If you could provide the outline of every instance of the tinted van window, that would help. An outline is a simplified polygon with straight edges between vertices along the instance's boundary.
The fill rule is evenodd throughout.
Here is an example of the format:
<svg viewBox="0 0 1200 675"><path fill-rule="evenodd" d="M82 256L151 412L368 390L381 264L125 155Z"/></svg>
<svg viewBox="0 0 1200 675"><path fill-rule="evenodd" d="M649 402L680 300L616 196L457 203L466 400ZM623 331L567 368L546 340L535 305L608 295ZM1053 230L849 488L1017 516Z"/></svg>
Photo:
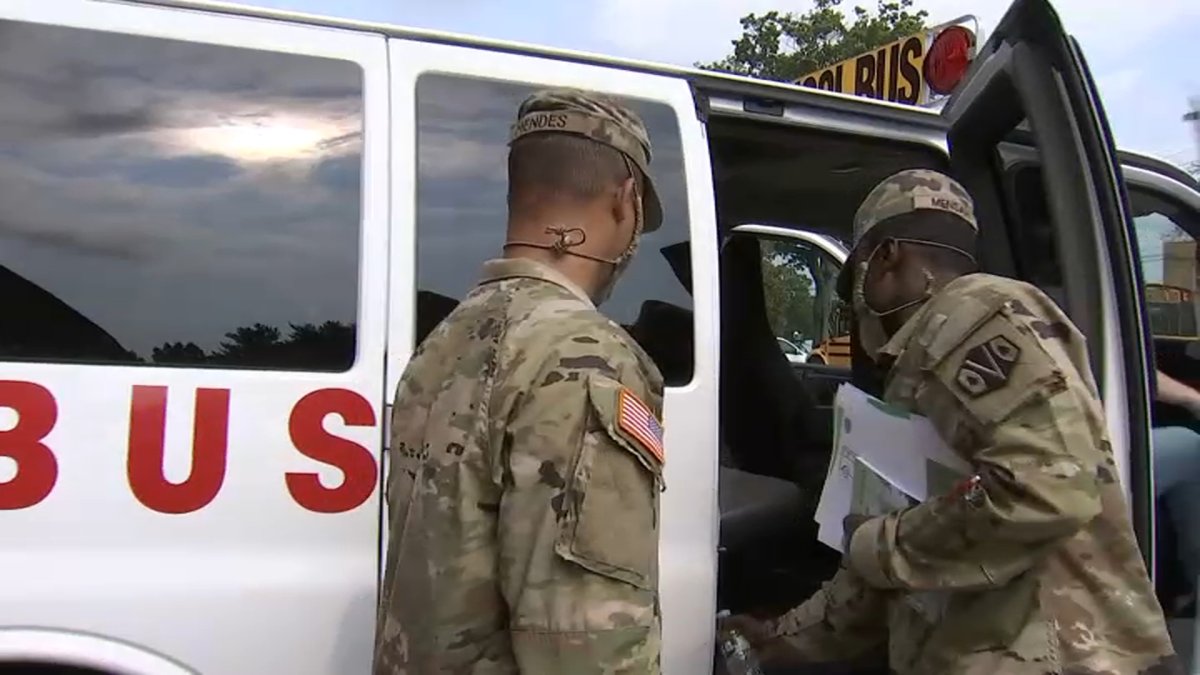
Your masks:
<svg viewBox="0 0 1200 675"><path fill-rule="evenodd" d="M354 362L361 196L362 78L358 65L334 60L51 26L0 23L0 292L10 309L0 319L0 358L76 362L343 371Z"/></svg>
<svg viewBox="0 0 1200 675"><path fill-rule="evenodd" d="M478 281L483 261L499 256L505 239L508 135L520 102L536 89L535 85L431 74L422 76L417 84L418 148L417 222L418 339L422 339ZM653 156L651 167L665 212L662 228L642 238L641 247L610 298L599 310L626 327L658 363L668 385L684 384L691 380L693 364L693 319L691 309L688 219L680 134L674 112L669 106L635 100L624 101L641 115L651 138Z"/></svg>

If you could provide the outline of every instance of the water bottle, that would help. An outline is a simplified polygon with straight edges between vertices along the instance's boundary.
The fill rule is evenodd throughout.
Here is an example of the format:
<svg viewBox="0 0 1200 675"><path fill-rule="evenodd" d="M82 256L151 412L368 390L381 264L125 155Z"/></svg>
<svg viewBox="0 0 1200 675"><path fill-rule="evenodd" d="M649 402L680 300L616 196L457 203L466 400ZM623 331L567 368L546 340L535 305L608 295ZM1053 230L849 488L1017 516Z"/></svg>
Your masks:
<svg viewBox="0 0 1200 675"><path fill-rule="evenodd" d="M751 645L742 633L731 627L721 627L717 635L719 647L726 673L730 675L763 675L763 671ZM717 614L718 621L730 616L730 611L723 610Z"/></svg>

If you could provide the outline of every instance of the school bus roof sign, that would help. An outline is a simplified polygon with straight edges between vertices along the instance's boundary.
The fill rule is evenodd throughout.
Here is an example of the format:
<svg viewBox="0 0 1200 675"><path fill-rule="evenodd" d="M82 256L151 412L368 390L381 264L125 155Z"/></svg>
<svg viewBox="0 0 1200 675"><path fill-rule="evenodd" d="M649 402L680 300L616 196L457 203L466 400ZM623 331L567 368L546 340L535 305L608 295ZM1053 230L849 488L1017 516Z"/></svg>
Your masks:
<svg viewBox="0 0 1200 675"><path fill-rule="evenodd" d="M976 32L962 25L975 19L969 16L894 41L869 52L863 53L805 75L795 81L803 86L912 105L930 105L949 94L962 78L976 53Z"/></svg>

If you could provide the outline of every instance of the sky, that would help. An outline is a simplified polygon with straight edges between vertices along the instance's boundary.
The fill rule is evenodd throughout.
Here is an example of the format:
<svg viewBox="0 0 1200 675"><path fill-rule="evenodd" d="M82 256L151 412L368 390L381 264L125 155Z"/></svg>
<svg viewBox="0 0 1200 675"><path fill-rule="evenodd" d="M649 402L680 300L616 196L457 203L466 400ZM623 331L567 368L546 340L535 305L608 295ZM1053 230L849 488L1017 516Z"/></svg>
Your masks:
<svg viewBox="0 0 1200 675"><path fill-rule="evenodd" d="M647 60L686 65L723 58L740 32L739 18L747 13L774 10L803 12L812 6L807 0L509 0L283 0L249 0L249 4L464 33ZM1099 88L1119 146L1152 154L1183 164L1197 158L1195 134L1182 119L1188 108L1188 96L1200 96L1196 35L1200 35L1200 3L1195 0L1059 0L1054 3L1067 30L1079 39ZM952 20L967 12L977 15L985 31L996 25L1011 1L1007 0L916 0L916 8L928 10L932 23ZM844 5L874 6L874 2L845 0Z"/></svg>

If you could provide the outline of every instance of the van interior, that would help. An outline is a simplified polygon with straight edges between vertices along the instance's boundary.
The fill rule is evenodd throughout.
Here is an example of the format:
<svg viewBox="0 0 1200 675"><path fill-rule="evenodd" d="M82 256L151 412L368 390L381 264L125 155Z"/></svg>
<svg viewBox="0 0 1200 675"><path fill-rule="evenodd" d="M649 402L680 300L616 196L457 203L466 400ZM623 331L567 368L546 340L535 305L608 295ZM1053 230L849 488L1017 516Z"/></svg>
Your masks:
<svg viewBox="0 0 1200 675"><path fill-rule="evenodd" d="M1196 298L1159 304L1152 301L1148 288L1146 309L1153 338L1153 348L1156 368L1171 377L1200 390L1200 346ZM1156 555L1156 585L1161 603L1167 612L1176 617L1196 617L1196 580L1187 579L1179 565L1173 562L1178 559L1175 524L1172 518L1161 515L1156 519L1155 543ZM1159 216L1166 218L1194 240L1200 240L1200 214L1159 195L1132 188L1129 192L1131 215L1135 218ZM1160 401L1153 401L1152 420L1155 427L1182 426L1200 433L1200 421L1191 413L1177 406ZM1184 246L1183 255L1190 255L1192 261L1182 260L1185 267L1195 265L1197 252L1194 243L1189 253ZM1156 514L1165 514L1166 505L1161 497L1155 505ZM1145 259L1163 254L1145 250L1141 255Z"/></svg>
<svg viewBox="0 0 1200 675"><path fill-rule="evenodd" d="M773 243L767 237L733 231L737 225L753 223L803 229L849 242L853 212L878 181L900 170L919 167L944 169L944 159L930 148L744 120L710 119L709 133L720 232L721 344L720 412L722 452L720 467L721 545L718 590L718 606L736 613L777 614L808 598L836 569L841 555L816 541L815 511L831 454L833 398L838 386L852 378L847 366L790 361L780 349L778 327L772 325L770 303L764 282L764 267L780 262L767 253ZM818 284L832 285L832 278L802 270L812 282L806 292L816 295Z"/></svg>

